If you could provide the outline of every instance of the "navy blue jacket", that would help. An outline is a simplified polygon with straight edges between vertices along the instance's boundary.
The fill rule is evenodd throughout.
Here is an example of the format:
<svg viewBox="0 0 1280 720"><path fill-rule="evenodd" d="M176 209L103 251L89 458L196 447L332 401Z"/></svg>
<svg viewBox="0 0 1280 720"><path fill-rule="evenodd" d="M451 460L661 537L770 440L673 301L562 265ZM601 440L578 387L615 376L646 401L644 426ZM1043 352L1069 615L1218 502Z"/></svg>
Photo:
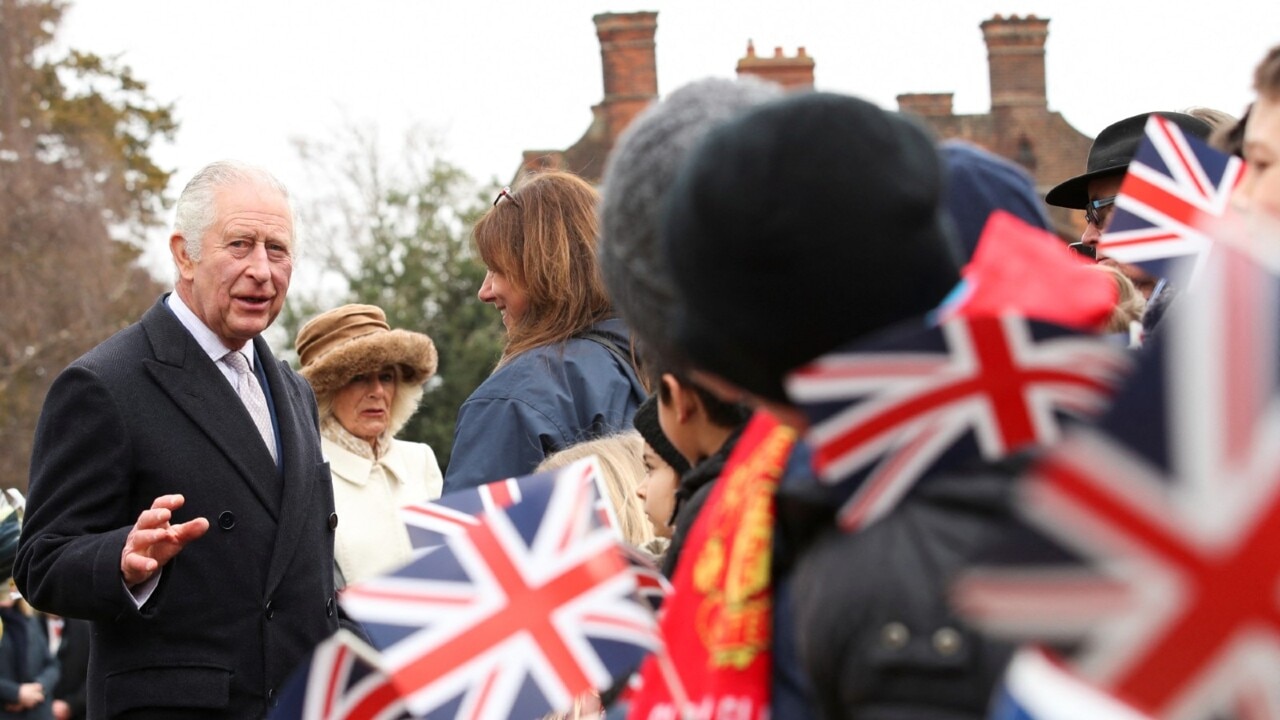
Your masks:
<svg viewBox="0 0 1280 720"><path fill-rule="evenodd" d="M832 524L809 520L807 526L826 526L815 539L803 538L799 556L791 553L786 592L775 591L778 618L789 621L775 652L775 666L790 663L807 674L808 700L817 711L804 715L784 715L776 702L774 717L820 717L830 720L978 720L987 717L988 702L1014 648L1012 644L981 635L962 621L950 605L950 581L993 545L1009 538L1017 523L1010 504L1013 474L1002 466L977 464L931 476L919 484L888 514L856 533L846 534ZM796 497L779 495L779 516L796 528ZM792 539L808 533L790 532Z"/></svg>
<svg viewBox="0 0 1280 720"><path fill-rule="evenodd" d="M444 480L445 493L531 472L547 455L584 440L631 428L634 412L647 394L625 357L629 352L629 331L620 319L610 319L593 326L592 330L608 338L623 356L618 355L599 341L575 336L564 343L540 347L522 353L488 377L460 407L456 425L452 453Z"/></svg>
<svg viewBox="0 0 1280 720"><path fill-rule="evenodd" d="M38 619L26 616L14 608L6 608L3 612L3 632L0 636L0 718L31 720L52 720L52 689L59 679L59 664L50 652L48 640ZM20 685L29 682L39 682L44 689L45 701L28 710L9 711L5 709L8 705L17 703Z"/></svg>

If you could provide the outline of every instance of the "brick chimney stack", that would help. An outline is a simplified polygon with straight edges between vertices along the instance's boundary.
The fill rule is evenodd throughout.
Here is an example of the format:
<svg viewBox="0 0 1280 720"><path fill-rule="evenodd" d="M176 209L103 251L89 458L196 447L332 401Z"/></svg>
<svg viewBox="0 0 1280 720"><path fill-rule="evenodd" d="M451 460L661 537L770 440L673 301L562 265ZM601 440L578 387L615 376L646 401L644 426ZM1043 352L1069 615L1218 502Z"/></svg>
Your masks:
<svg viewBox="0 0 1280 720"><path fill-rule="evenodd" d="M1016 15L1005 18L998 14L980 24L988 50L990 81L991 107L993 112L1007 108L1047 108L1045 73L1045 44L1048 33L1048 19L1039 19L1034 14L1022 18Z"/></svg>
<svg viewBox="0 0 1280 720"><path fill-rule="evenodd" d="M599 107L605 125L606 147L612 147L617 138L634 117L658 96L655 44L657 12L634 12L630 13L602 13L593 17L601 47L604 87L604 98Z"/></svg>
<svg viewBox="0 0 1280 720"><path fill-rule="evenodd" d="M953 93L909 93L897 95L900 112L915 114L925 118L946 118L953 115Z"/></svg>
<svg viewBox="0 0 1280 720"><path fill-rule="evenodd" d="M772 58L757 57L753 41L749 40L746 55L738 61L736 70L738 75L751 75L777 84L788 90L797 89L811 89L814 85L814 73L815 61L807 55L804 47L799 47L794 57L785 56L781 47L776 47Z"/></svg>

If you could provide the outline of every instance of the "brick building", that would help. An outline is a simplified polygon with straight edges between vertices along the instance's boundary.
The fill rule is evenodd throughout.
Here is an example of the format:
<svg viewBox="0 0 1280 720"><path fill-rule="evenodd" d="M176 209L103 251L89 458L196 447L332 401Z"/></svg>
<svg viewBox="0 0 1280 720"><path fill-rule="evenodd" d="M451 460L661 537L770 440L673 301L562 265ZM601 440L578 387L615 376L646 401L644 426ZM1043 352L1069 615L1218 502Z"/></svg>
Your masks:
<svg viewBox="0 0 1280 720"><path fill-rule="evenodd" d="M794 57L785 56L781 47L775 48L773 57L757 57L753 41L748 40L747 55L737 62L736 72L739 76L750 75L773 82L789 90L813 89L814 85L814 73L815 61L807 55L804 47L800 47Z"/></svg>
<svg viewBox="0 0 1280 720"><path fill-rule="evenodd" d="M594 183L598 183L603 174L605 160L621 133L634 117L658 96L655 37L657 26L657 12L601 13L593 17L600 43L604 90L604 99L592 108L592 121L581 138L566 150L540 149L526 150L516 176L540 170L569 170ZM737 73L757 76L790 88L813 88L815 61L800 47L794 57L787 56L777 47L772 57L757 57L753 43L748 40L747 55L737 62Z"/></svg>
<svg viewBox="0 0 1280 720"><path fill-rule="evenodd" d="M517 176L526 172L551 169L571 171L594 183L598 183L603 174L605 160L620 134L637 114L658 97L655 42L657 12L634 12L630 13L604 13L593 17L600 43L604 86L604 99L592 108L592 121L584 134L574 145L564 150L526 150Z"/></svg>
<svg viewBox="0 0 1280 720"><path fill-rule="evenodd" d="M1045 75L1045 48L1049 19L997 15L980 24L988 50L991 98L989 113L956 116L952 108L953 93L906 93L898 96L899 109L922 118L940 138L960 138L985 147L1026 167L1034 176L1041 195L1058 182L1081 171L1092 139L1073 128L1060 114L1048 108ZM657 99L656 46L657 12L603 13L593 17L601 47L604 99L592 108L592 122L578 141L565 150L526 150L517 174L544 169L569 169L592 182L600 182L606 159L624 128L650 102ZM736 62L738 75L754 75L794 89L813 88L815 60L801 46L793 57L776 47L771 57L758 56L753 43L749 40L745 56ZM1083 229L1083 220L1075 213L1057 208L1048 208L1060 235L1075 240Z"/></svg>
<svg viewBox="0 0 1280 720"><path fill-rule="evenodd" d="M1034 177L1041 196L1060 181L1082 172L1092 139L1072 127L1060 113L1048 108L1045 75L1045 49L1049 20L1030 15L1025 17L996 15L980 24L988 50L990 89L990 111L984 114L957 115L952 112L952 93L908 93L897 96L900 110L920 116L941 138L960 138L984 147L1024 166ZM1047 208L1060 235L1075 241L1083 230L1081 213L1059 208Z"/></svg>

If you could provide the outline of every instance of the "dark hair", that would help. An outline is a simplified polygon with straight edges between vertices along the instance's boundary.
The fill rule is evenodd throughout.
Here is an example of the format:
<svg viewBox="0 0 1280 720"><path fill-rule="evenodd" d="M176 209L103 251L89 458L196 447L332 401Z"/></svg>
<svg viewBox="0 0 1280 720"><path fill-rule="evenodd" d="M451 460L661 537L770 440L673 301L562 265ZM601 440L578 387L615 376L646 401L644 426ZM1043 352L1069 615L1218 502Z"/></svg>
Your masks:
<svg viewBox="0 0 1280 720"><path fill-rule="evenodd" d="M681 373L666 371L676 378L681 385L691 388L696 394L705 408L708 418L714 425L724 428L736 428L748 421L752 413L751 408L744 403L724 401L717 396L691 380ZM662 403L670 403L671 399L668 387L659 381L658 386L658 393Z"/></svg>
<svg viewBox="0 0 1280 720"><path fill-rule="evenodd" d="M636 358L635 364L642 384L649 393L655 393L661 385L662 374L670 373L681 379L687 375L689 366L677 349L672 346L668 352L663 352L655 345L638 336L633 335L632 342Z"/></svg>
<svg viewBox="0 0 1280 720"><path fill-rule="evenodd" d="M1219 150L1238 157L1243 157L1244 132L1252 109L1252 103L1246 109L1239 120L1233 125L1215 129L1210 138L1210 145Z"/></svg>

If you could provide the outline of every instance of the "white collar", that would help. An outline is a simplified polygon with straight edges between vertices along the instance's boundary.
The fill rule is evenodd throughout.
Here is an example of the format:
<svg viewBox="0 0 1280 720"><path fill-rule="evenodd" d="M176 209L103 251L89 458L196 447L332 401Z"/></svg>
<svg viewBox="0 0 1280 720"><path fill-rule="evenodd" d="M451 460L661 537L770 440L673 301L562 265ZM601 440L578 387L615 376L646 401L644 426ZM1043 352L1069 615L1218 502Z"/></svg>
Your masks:
<svg viewBox="0 0 1280 720"><path fill-rule="evenodd" d="M207 325L188 307L176 290L167 296L166 300L170 309L180 322L215 363L219 362L232 349L227 347ZM247 359L251 371L255 366L256 359L253 341L248 341L240 351Z"/></svg>

